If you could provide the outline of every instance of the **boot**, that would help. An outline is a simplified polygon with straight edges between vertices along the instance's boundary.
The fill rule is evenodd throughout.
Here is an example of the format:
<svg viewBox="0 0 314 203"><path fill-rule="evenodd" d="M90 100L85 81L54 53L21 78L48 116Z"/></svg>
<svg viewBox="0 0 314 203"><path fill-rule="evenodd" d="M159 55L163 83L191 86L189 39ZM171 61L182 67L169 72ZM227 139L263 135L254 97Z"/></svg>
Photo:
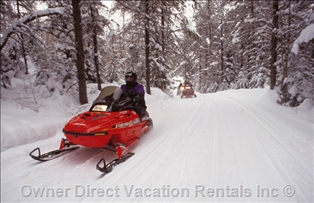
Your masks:
<svg viewBox="0 0 314 203"><path fill-rule="evenodd" d="M144 114L143 116L142 114L141 121L145 121L150 119L148 112L146 111Z"/></svg>

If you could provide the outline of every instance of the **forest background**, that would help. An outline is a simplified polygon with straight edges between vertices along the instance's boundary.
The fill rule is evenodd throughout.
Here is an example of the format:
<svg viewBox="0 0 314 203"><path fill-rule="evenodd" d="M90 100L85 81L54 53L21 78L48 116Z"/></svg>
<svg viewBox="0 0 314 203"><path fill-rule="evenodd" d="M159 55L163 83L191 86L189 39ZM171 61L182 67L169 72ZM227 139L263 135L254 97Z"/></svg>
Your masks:
<svg viewBox="0 0 314 203"><path fill-rule="evenodd" d="M262 88L268 86L280 95L278 103L295 107L307 100L314 104L314 25L313 2L306 0L266 0L261 1L243 0L196 0L192 1L174 0L136 0L122 1L78 0L74 1L58 0L5 0L0 2L1 16L1 88L11 89L13 85L21 90L15 100L37 112L41 105L33 92L40 92L40 98L48 98L55 94L63 94L69 90L78 92L78 99L82 105L88 102L86 83L97 83L99 91L104 82L123 82L125 72L132 70L138 74L139 82L144 83L147 94L151 94L151 87L156 87L169 94L174 86L173 76L180 76L192 82L196 91L203 93L210 93L229 89L252 88ZM29 65L36 66L35 72L29 72ZM23 79L23 83L15 84L16 78Z"/></svg>

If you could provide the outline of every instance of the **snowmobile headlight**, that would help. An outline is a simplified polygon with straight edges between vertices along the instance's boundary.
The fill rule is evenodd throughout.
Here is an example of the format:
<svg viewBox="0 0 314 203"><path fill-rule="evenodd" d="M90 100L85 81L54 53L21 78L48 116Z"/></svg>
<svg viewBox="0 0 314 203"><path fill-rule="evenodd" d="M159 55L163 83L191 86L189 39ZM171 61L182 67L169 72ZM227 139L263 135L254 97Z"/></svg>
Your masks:
<svg viewBox="0 0 314 203"><path fill-rule="evenodd" d="M184 87L180 87L181 92L183 89L184 91Z"/></svg>
<svg viewBox="0 0 314 203"><path fill-rule="evenodd" d="M186 89L191 89L191 87L187 86Z"/></svg>
<svg viewBox="0 0 314 203"><path fill-rule="evenodd" d="M95 105L92 109L92 111L99 111L103 112L106 111L107 107L107 105Z"/></svg>

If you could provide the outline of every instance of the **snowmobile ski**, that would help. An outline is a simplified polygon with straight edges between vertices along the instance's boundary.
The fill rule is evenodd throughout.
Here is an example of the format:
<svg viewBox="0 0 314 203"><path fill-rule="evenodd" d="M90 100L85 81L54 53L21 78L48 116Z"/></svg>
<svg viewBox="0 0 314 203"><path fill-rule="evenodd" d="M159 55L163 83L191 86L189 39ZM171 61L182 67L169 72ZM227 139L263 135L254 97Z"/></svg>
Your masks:
<svg viewBox="0 0 314 203"><path fill-rule="evenodd" d="M98 170L104 173L105 174L110 173L113 169L116 166L121 163L126 161L128 159L134 155L134 153L130 152L128 152L128 153L124 155L119 158L115 159L107 164L106 163L105 159L103 158L97 163L96 168Z"/></svg>
<svg viewBox="0 0 314 203"><path fill-rule="evenodd" d="M48 161L57 158L66 154L73 151L74 150L79 148L79 146L72 146L72 147L60 149L58 150L54 150L43 154L42 155L39 147L36 148L28 154L34 159L40 161ZM38 155L33 154L37 151L38 151Z"/></svg>

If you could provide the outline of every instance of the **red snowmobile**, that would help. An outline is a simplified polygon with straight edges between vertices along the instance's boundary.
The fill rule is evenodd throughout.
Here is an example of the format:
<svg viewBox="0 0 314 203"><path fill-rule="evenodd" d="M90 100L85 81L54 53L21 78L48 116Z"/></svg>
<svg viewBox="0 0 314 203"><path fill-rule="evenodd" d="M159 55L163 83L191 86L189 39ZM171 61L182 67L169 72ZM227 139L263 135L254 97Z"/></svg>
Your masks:
<svg viewBox="0 0 314 203"><path fill-rule="evenodd" d="M107 164L103 158L97 163L96 168L102 172L107 173L111 172L114 166L129 159L135 153L125 153L126 150L139 139L142 135L146 133L154 126L151 118L141 120L138 114L132 110L134 103L130 98L126 97L121 89L115 86L106 86L101 92L94 102L89 110L74 117L64 126L63 131L66 138L62 138L59 149L41 155L39 147L35 149L29 154L34 160L45 161L53 159L79 148L80 146L92 148L102 148L116 152L118 158ZM37 151L38 155L34 155Z"/></svg>

